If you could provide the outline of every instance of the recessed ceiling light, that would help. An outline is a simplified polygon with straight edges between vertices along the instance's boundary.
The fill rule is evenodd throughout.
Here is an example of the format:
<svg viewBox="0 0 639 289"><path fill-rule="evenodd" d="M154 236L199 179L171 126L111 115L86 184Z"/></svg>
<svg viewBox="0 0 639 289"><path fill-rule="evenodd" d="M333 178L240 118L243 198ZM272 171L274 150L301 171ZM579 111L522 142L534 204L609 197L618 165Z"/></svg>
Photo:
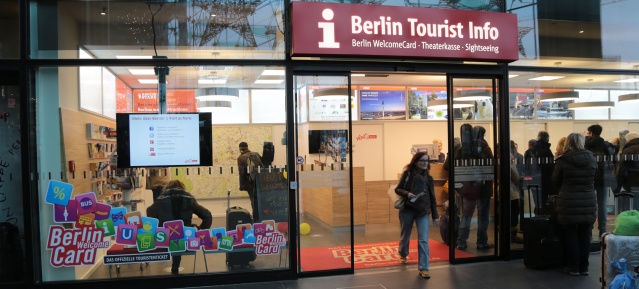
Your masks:
<svg viewBox="0 0 639 289"><path fill-rule="evenodd" d="M566 76L539 76L541 77L532 78L528 80L545 81L553 80L563 78Z"/></svg>
<svg viewBox="0 0 639 289"><path fill-rule="evenodd" d="M212 14L214 13L210 14L211 17L215 17L216 15L217 14Z"/></svg>
<svg viewBox="0 0 639 289"><path fill-rule="evenodd" d="M157 84L158 82L158 80L156 79L138 79L138 81L142 84ZM168 81L167 82L168 84Z"/></svg>
<svg viewBox="0 0 639 289"><path fill-rule="evenodd" d="M261 79L259 79L255 81L254 84L280 84L285 81L283 79L279 80Z"/></svg>
<svg viewBox="0 0 639 289"><path fill-rule="evenodd" d="M582 30L580 30L579 33L582 34L585 32Z"/></svg>
<svg viewBox="0 0 639 289"><path fill-rule="evenodd" d="M285 74L285 70L264 70L261 75L270 76L284 76Z"/></svg>
<svg viewBox="0 0 639 289"><path fill-rule="evenodd" d="M131 55L116 55L116 58L119 59L152 59L152 56L148 56L138 55L139 56Z"/></svg>
<svg viewBox="0 0 639 289"><path fill-rule="evenodd" d="M136 75L155 75L154 69L128 69L131 74Z"/></svg>
<svg viewBox="0 0 639 289"><path fill-rule="evenodd" d="M227 80L225 79L198 79L198 84L225 84Z"/></svg>
<svg viewBox="0 0 639 289"><path fill-rule="evenodd" d="M639 82L639 79L632 78L634 79L626 79L614 81L612 82L622 83L626 83Z"/></svg>
<svg viewBox="0 0 639 289"><path fill-rule="evenodd" d="M351 74L351 77L365 77L365 74Z"/></svg>
<svg viewBox="0 0 639 289"><path fill-rule="evenodd" d="M107 8L103 7L101 12L99 13L104 16L104 15L108 14L106 13L106 9Z"/></svg>
<svg viewBox="0 0 639 289"><path fill-rule="evenodd" d="M513 78L519 76L519 75L510 74L509 77L509 78Z"/></svg>

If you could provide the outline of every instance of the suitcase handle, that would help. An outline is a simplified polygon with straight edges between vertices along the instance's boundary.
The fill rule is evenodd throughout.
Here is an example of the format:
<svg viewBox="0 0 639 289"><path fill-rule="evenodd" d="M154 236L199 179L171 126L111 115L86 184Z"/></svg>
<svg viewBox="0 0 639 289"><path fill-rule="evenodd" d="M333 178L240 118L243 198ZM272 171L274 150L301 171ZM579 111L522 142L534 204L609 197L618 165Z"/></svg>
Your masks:
<svg viewBox="0 0 639 289"><path fill-rule="evenodd" d="M634 193L623 192L619 192L621 193L613 194L615 198L616 197L625 197L634 198Z"/></svg>
<svg viewBox="0 0 639 289"><path fill-rule="evenodd" d="M229 188L227 191L227 212L230 208L230 195L231 191Z"/></svg>

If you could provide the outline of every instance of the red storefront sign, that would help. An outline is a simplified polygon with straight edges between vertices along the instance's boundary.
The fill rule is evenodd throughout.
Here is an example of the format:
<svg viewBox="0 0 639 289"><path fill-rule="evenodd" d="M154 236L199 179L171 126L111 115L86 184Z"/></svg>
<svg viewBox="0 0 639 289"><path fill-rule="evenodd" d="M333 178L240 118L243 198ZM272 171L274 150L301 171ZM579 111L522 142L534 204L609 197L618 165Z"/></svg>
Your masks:
<svg viewBox="0 0 639 289"><path fill-rule="evenodd" d="M125 113L132 112L132 90L124 82L117 78L116 79L116 113Z"/></svg>
<svg viewBox="0 0 639 289"><path fill-rule="evenodd" d="M167 90L167 97L166 101L167 105L167 112L172 113L176 113L197 112L195 94L194 90ZM134 90L133 112L138 113L159 113L158 103L157 90Z"/></svg>
<svg viewBox="0 0 639 289"><path fill-rule="evenodd" d="M490 61L518 61L518 42L517 19L516 14L443 9L351 4L344 4L313 2L292 2L292 31L293 47L292 52L294 56L312 55L371 56L412 58L447 59Z"/></svg>

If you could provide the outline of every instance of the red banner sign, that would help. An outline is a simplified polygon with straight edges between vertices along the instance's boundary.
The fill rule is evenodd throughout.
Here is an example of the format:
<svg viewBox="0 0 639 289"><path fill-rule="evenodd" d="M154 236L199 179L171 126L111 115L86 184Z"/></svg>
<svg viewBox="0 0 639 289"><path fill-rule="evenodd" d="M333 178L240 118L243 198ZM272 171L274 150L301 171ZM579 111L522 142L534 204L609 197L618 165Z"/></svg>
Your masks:
<svg viewBox="0 0 639 289"><path fill-rule="evenodd" d="M518 42L517 19L516 14L443 9L351 4L344 4L313 2L292 2L293 42L293 56L308 55L376 56L389 57L444 59L494 61L518 61Z"/></svg>
<svg viewBox="0 0 639 289"><path fill-rule="evenodd" d="M194 90L167 90L167 97L166 101L167 107L167 112L172 113L178 113L197 112L195 94ZM138 113L159 113L158 103L157 90L134 90L133 112Z"/></svg>

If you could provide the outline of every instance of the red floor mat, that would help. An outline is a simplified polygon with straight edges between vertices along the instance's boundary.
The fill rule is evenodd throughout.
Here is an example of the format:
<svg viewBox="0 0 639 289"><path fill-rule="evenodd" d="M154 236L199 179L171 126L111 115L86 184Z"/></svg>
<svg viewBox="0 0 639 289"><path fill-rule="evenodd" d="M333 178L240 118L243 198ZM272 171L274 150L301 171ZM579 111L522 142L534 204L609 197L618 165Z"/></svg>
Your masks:
<svg viewBox="0 0 639 289"><path fill-rule="evenodd" d="M335 247L302 248L300 257L301 265L303 271L312 271L343 268L350 268L350 246L333 246ZM355 245L355 269L363 269L380 267L397 266L403 265L399 261L399 254L397 253L398 241L393 242L386 242ZM448 261L448 246L442 243L433 240L429 240L430 254L430 263ZM410 245L410 252L408 258L408 264L417 264L418 259L417 244L417 240L411 240ZM455 250L456 257L472 257L472 255L463 251Z"/></svg>

